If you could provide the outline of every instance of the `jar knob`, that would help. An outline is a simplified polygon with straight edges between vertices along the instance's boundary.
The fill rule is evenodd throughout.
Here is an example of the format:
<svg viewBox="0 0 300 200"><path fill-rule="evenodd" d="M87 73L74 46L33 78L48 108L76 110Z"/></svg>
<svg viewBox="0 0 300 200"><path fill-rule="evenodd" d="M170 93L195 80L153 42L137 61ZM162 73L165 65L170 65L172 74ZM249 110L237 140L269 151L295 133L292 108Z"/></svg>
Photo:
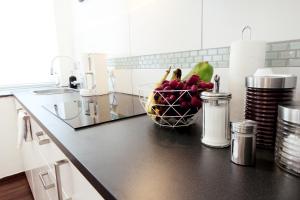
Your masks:
<svg viewBox="0 0 300 200"><path fill-rule="evenodd" d="M219 93L220 81L220 76L219 75L215 75L214 78L214 85L213 92L215 93Z"/></svg>

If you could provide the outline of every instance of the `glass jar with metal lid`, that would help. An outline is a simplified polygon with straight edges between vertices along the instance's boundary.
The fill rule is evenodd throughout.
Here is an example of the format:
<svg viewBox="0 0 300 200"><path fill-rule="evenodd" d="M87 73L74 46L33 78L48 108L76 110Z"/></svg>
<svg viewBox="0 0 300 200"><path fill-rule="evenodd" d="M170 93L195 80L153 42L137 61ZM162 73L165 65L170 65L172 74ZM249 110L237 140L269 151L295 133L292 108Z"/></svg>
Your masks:
<svg viewBox="0 0 300 200"><path fill-rule="evenodd" d="M246 120L244 121L231 123L231 161L237 164L242 165L253 165L255 164L256 154L256 137L257 123L254 121L250 120Z"/></svg>
<svg viewBox="0 0 300 200"><path fill-rule="evenodd" d="M201 97L203 101L203 115L202 136L202 140L201 138L202 143L208 146L219 148L226 147L230 145L230 135L229 105L231 97L231 93L225 93L219 92L219 82L220 78L216 74L215 79L214 92L202 92Z"/></svg>
<svg viewBox="0 0 300 200"><path fill-rule="evenodd" d="M247 90L246 94L245 115L245 119L253 120L257 122L257 132L256 143L258 147L273 149L275 144L276 127L277 117L277 112L278 104L283 103L288 103L292 101L294 94L294 90L296 86L297 81L297 77L293 75L282 75L272 74L274 75L256 76L250 76L246 77L246 86Z"/></svg>
<svg viewBox="0 0 300 200"><path fill-rule="evenodd" d="M277 135L276 133L275 157L275 161L278 166L290 173L300 176L300 102L294 102L288 105L280 105L278 108Z"/></svg>

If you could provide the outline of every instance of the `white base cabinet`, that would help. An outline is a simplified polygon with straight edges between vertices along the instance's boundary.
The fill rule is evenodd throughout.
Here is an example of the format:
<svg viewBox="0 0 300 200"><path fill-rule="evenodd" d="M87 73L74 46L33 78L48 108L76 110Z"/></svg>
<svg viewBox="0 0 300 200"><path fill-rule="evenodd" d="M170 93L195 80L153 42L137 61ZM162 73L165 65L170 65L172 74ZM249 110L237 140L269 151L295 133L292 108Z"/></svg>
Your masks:
<svg viewBox="0 0 300 200"><path fill-rule="evenodd" d="M83 176L53 142L48 136L31 117L32 134L33 136L32 140L24 141L22 147L22 156L26 175L35 200L103 200L103 198ZM17 108L19 108L20 104L17 104Z"/></svg>
<svg viewBox="0 0 300 200"><path fill-rule="evenodd" d="M17 125L17 113L15 109L15 102L14 97L0 97L0 114L1 112L0 119L0 179L9 176L19 173L23 171L23 165L21 157L22 157L19 149L17 149L17 130L18 132Z"/></svg>

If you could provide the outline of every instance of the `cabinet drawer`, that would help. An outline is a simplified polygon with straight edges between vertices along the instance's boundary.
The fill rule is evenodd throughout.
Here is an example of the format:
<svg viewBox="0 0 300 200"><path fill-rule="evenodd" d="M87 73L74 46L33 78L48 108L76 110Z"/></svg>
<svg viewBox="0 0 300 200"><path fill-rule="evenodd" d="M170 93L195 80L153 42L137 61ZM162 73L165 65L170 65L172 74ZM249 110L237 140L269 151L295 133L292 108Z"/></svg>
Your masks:
<svg viewBox="0 0 300 200"><path fill-rule="evenodd" d="M44 131L40 128L36 122L32 120L33 138L33 142L35 147L44 159L49 166L59 160L66 159L66 157L58 148Z"/></svg>
<svg viewBox="0 0 300 200"><path fill-rule="evenodd" d="M54 200L59 200L58 195L58 187L55 172L51 171L53 170L48 167L50 166L45 166L38 169L38 176L39 180L38 182L39 186L38 189L40 193L44 193L40 196L47 198L45 199ZM63 198L65 200L71 199L65 194L65 191L62 192Z"/></svg>
<svg viewBox="0 0 300 200"><path fill-rule="evenodd" d="M33 143L32 143L35 160L36 165L32 169L27 172L30 173L31 173L32 179L32 186L33 184L32 192L35 199L36 200L49 200L45 187L50 184L50 182L54 183L53 182L54 179L49 176L44 174L44 173L49 171L49 168L47 164L44 159L39 152L38 152ZM45 180L43 185L42 179Z"/></svg>
<svg viewBox="0 0 300 200"><path fill-rule="evenodd" d="M34 196L35 200L50 200L49 196L48 198L47 190L51 190L55 189L55 182L53 181L53 177L51 177L48 171L48 167L46 166L42 166L44 167L37 168L33 170L32 169L33 176L33 180L35 184L34 191Z"/></svg>
<svg viewBox="0 0 300 200"><path fill-rule="evenodd" d="M34 174L33 182L41 182L37 177L39 173L45 173L46 170L49 176L55 183L55 187L45 191L46 197L44 195L44 193L40 194L40 190L46 190L41 185L34 187L41 199L35 199L38 200L44 200L43 198L46 198L50 200L58 200L58 190L61 191L64 200L70 199L75 200L81 200L85 199L92 200L104 200L101 196L83 176L78 170L67 158L56 145L43 130L39 126L36 121L31 118L31 122L33 134L33 141L31 142L35 153L39 155L42 159L43 166L38 169L33 170ZM59 179L60 185L61 186L57 185L57 179ZM59 167L58 165L54 166L59 162ZM38 166L41 166L40 161Z"/></svg>

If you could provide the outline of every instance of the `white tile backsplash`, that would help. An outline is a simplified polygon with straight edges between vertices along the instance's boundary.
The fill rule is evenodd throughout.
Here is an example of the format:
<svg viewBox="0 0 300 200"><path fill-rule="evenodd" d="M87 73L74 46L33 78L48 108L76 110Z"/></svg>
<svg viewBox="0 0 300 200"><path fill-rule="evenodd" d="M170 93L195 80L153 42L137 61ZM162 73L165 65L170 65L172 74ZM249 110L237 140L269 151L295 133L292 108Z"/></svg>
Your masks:
<svg viewBox="0 0 300 200"><path fill-rule="evenodd" d="M278 52L266 52L266 59L274 59L278 58Z"/></svg>
<svg viewBox="0 0 300 200"><path fill-rule="evenodd" d="M288 66L293 67L300 67L300 59L289 59L289 61Z"/></svg>
<svg viewBox="0 0 300 200"><path fill-rule="evenodd" d="M190 54L192 57L197 56L198 55L198 51L191 51Z"/></svg>
<svg viewBox="0 0 300 200"><path fill-rule="evenodd" d="M208 55L214 55L218 54L218 50L216 49L208 49Z"/></svg>
<svg viewBox="0 0 300 200"><path fill-rule="evenodd" d="M203 60L206 61L212 61L212 56L206 55L207 56L203 56Z"/></svg>
<svg viewBox="0 0 300 200"><path fill-rule="evenodd" d="M296 55L296 51L284 51L279 53L279 58L294 58Z"/></svg>
<svg viewBox="0 0 300 200"><path fill-rule="evenodd" d="M198 55L207 55L207 50L199 50L198 53Z"/></svg>
<svg viewBox="0 0 300 200"><path fill-rule="evenodd" d="M176 67L181 67L183 72L183 76L190 71L191 68L197 63L204 60L208 61L214 66L214 74L219 74L221 78L220 91L228 91L229 73L229 61L230 51L229 47L223 47L219 48L198 50L179 52L160 54L140 56L133 57L129 59L125 58L116 58L108 60L107 64L110 66L115 67L116 85L116 91L120 92L137 94L141 85L148 84L150 83L150 88L156 82L160 80L168 66L173 65ZM287 41L271 43L267 43L265 67L272 67L273 72L279 74L294 74L300 78L300 40L296 40L292 41ZM297 87L295 95L296 100L300 100L300 79L297 82Z"/></svg>
<svg viewBox="0 0 300 200"><path fill-rule="evenodd" d="M276 43L271 45L271 50L274 51L287 50L289 45L287 44L289 43Z"/></svg>
<svg viewBox="0 0 300 200"><path fill-rule="evenodd" d="M300 41L294 41L296 42L291 42L290 45L290 49L300 49Z"/></svg>
<svg viewBox="0 0 300 200"><path fill-rule="evenodd" d="M138 56L125 58L116 58L110 59L107 63L109 67L122 68L140 68L142 69L153 68L153 66L160 68L165 68L171 65L177 65L185 67L193 66L192 63L203 61L208 61L213 64L215 68L222 67L220 68L229 67L230 47L219 47L221 48L205 49L188 51L158 54ZM289 67L287 66L299 67L298 60L300 57L300 40L295 40L291 41L284 41L278 42L268 43L266 47L266 57L265 66L268 67Z"/></svg>
<svg viewBox="0 0 300 200"><path fill-rule="evenodd" d="M274 67L282 67L286 66L286 60L272 60L271 62L271 66Z"/></svg>

